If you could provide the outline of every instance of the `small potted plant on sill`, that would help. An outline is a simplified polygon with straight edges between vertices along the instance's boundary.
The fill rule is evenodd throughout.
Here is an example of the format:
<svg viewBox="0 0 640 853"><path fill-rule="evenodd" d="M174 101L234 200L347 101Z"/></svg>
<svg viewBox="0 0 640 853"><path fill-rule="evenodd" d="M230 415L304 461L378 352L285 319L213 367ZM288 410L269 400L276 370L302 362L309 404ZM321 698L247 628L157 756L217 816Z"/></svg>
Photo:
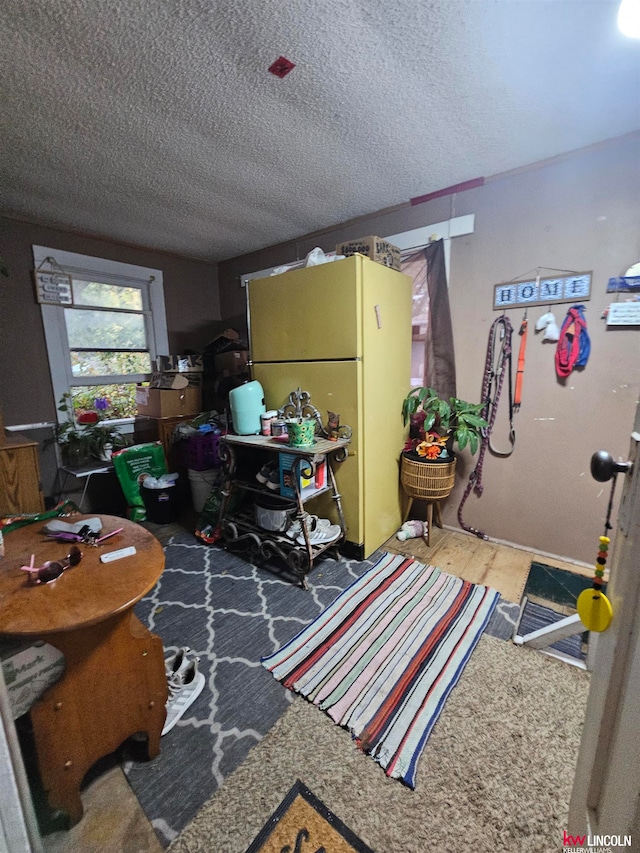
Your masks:
<svg viewBox="0 0 640 853"><path fill-rule="evenodd" d="M91 456L102 461L110 461L112 453L129 445L127 437L122 434L117 426L110 425L99 421L85 428L84 432L84 436L87 442Z"/></svg>
<svg viewBox="0 0 640 853"><path fill-rule="evenodd" d="M112 451L129 445L127 439L116 426L101 421L109 402L102 398L96 398L94 410L82 410L76 415L71 394L66 392L59 401L58 410L66 413L66 420L55 428L55 440L61 448L65 462L73 467L80 467L93 458L106 461L110 458Z"/></svg>

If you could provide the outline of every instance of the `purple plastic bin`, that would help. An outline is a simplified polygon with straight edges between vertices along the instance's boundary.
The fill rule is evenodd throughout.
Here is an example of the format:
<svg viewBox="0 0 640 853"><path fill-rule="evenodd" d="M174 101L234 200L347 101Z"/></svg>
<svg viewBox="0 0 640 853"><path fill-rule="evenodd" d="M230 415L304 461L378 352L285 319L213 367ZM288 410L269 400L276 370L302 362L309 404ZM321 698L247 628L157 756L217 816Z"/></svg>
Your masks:
<svg viewBox="0 0 640 853"><path fill-rule="evenodd" d="M190 435L187 439L187 467L193 470L200 471L212 469L220 466L220 460L218 451L218 447L221 435L213 432L207 432Z"/></svg>

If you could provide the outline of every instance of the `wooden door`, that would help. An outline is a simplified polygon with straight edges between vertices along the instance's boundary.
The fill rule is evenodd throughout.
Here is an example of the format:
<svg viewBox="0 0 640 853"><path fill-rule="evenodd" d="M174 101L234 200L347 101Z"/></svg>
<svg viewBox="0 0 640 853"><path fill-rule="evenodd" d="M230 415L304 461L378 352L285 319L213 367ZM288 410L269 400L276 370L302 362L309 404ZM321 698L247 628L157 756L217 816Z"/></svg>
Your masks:
<svg viewBox="0 0 640 853"><path fill-rule="evenodd" d="M611 572L607 592L613 606L613 619L609 629L598 637L585 722L571 801L567 834L574 840L564 839L571 845L587 847L586 834L596 845L615 846L611 840L600 842L595 836L619 836L619 844L635 850L640 841L640 742L638 728L640 703L640 456L637 451L640 440L640 405L637 410L628 459L634 465L629 473L616 475L624 481L617 521L612 532ZM633 849L625 836L632 836Z"/></svg>

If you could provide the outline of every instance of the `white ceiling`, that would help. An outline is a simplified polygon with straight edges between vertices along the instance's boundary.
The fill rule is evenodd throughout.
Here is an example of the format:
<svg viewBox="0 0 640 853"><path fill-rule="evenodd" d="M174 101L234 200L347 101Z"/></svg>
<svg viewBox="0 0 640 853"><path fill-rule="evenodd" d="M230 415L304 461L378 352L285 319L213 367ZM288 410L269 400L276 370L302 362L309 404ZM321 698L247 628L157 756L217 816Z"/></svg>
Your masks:
<svg viewBox="0 0 640 853"><path fill-rule="evenodd" d="M624 38L616 28L618 0L239 0L5 0L0 11L0 210L116 240L218 261L296 237L477 177L488 176L640 129L640 42ZM268 73L267 67L282 54L297 65L283 80Z"/></svg>

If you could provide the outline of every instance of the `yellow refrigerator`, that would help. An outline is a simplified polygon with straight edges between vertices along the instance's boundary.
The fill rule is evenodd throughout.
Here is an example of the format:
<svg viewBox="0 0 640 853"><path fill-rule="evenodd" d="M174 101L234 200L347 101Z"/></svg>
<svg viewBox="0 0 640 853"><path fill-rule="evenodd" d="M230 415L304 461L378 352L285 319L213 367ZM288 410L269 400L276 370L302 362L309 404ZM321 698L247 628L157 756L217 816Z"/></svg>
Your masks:
<svg viewBox="0 0 640 853"><path fill-rule="evenodd" d="M402 402L410 387L412 283L409 277L358 254L348 258L247 282L248 318L252 378L262 383L267 409L281 409L297 388L307 391L325 426L329 411L340 414L340 423L352 427L352 437L347 460L334 466L347 528L344 552L351 557L367 558L401 526L402 496L399 478L399 461L406 434L401 415ZM337 516L326 494L307 509L334 520Z"/></svg>

